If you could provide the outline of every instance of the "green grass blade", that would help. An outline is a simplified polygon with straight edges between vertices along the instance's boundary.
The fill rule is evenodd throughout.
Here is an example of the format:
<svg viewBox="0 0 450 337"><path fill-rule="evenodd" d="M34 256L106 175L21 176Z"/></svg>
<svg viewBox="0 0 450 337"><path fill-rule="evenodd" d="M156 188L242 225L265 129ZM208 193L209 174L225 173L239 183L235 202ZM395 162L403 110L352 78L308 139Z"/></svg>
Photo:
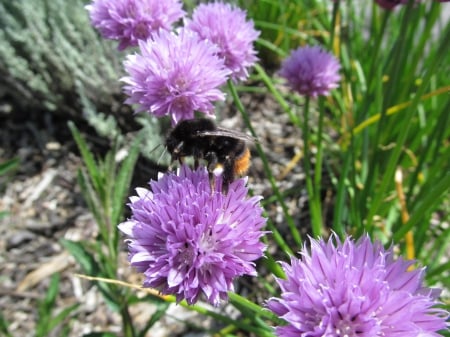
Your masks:
<svg viewBox="0 0 450 337"><path fill-rule="evenodd" d="M121 219L123 215L124 205L125 199L128 193L135 165L137 160L139 156L140 145L142 141L144 135L140 134L135 140L132 144L130 149L128 155L122 164L119 171L116 179L114 183L114 190L112 204L112 213L111 220L113 224L117 224Z"/></svg>
<svg viewBox="0 0 450 337"><path fill-rule="evenodd" d="M101 202L98 198L98 196L95 192L93 187L90 183L90 181L86 173L80 169L77 176L78 184L80 187L82 194L87 205L94 217L101 230L105 227L104 220L103 211Z"/></svg>
<svg viewBox="0 0 450 337"><path fill-rule="evenodd" d="M88 147L87 144L83 138L73 122L69 121L68 125L74 139L78 147L91 179L95 190L100 191L101 189L101 179L100 175L99 168L94 157Z"/></svg>
<svg viewBox="0 0 450 337"><path fill-rule="evenodd" d="M8 322L5 319L2 313L0 311L0 332L3 336L8 337L12 337L14 336L10 333L8 328L9 326Z"/></svg>
<svg viewBox="0 0 450 337"><path fill-rule="evenodd" d="M71 313L75 311L80 305L80 303L76 303L72 305L66 308L65 308L55 316L51 318L51 319L48 326L48 330L51 331L56 328L59 324L63 323L63 321L67 319Z"/></svg>
<svg viewBox="0 0 450 337"><path fill-rule="evenodd" d="M0 176L2 176L14 170L18 167L20 162L19 158L13 158L0 163Z"/></svg>
<svg viewBox="0 0 450 337"><path fill-rule="evenodd" d="M63 238L60 242L65 249L72 255L81 267L84 273L91 275L96 275L100 272L100 268L96 260L92 254L88 251L83 243L64 239Z"/></svg>

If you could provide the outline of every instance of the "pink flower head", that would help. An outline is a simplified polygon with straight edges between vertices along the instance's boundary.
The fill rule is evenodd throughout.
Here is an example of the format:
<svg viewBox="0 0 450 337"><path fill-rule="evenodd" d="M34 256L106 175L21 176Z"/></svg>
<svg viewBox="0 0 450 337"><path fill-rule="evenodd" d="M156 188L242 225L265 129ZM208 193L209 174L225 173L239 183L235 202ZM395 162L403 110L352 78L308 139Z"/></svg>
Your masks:
<svg viewBox="0 0 450 337"><path fill-rule="evenodd" d="M144 287L158 288L163 294L174 294L178 302L184 299L190 304L195 303L202 293L212 305L218 305L221 299L227 299L227 291L233 291L233 280L240 275L256 275L254 261L262 256L265 246L260 240L266 220L262 215L262 209L259 203L260 197L247 197L246 179L240 178L231 183L226 195L221 192L219 177L216 178L216 189L212 191L208 173L204 166L195 171L186 166L182 166L178 174L169 173L150 183L151 190L140 188L136 190L138 195L130 198L132 215L131 219L119 225L119 229L128 236L129 258L131 265L144 274Z"/></svg>
<svg viewBox="0 0 450 337"><path fill-rule="evenodd" d="M186 27L198 33L202 39L206 39L211 41L219 47L218 55L225 60L226 67L231 70L233 79L244 80L248 77L248 69L254 65L257 61L256 52L253 45L260 33L254 29L253 21L246 21L246 12L227 3L217 2L212 3L201 4L193 11L192 20L186 20Z"/></svg>
<svg viewBox="0 0 450 337"><path fill-rule="evenodd" d="M178 0L93 0L92 4L85 6L89 12L91 20L93 26L98 29L104 38L119 40L119 49L122 50L130 46L137 46L139 40L145 40L150 37L152 33L162 29L170 30L173 23L183 17L185 13L182 9L182 3Z"/></svg>
<svg viewBox="0 0 450 337"><path fill-rule="evenodd" d="M339 61L331 54L316 46L311 47L307 46L296 49L283 62L279 74L287 80L292 89L303 95L314 97L321 95L328 95L331 89L338 87L338 83L340 79L339 71L340 67Z"/></svg>
<svg viewBox="0 0 450 337"><path fill-rule="evenodd" d="M408 271L408 267L414 264L414 261L394 260L392 249L385 250L380 242L372 243L367 235L356 242L348 237L343 243L335 235L328 241L311 239L310 253L304 246L301 259L291 258L291 264L282 263L287 279L278 279L281 290L281 298L273 298L268 301L268 308L287 322L287 325L276 327L276 335L280 337L289 337L306 336L310 337L337 336L373 337L377 336L394 337L438 337L437 331L446 328L447 311L435 308L438 291L423 287L423 269Z"/></svg>
<svg viewBox="0 0 450 337"><path fill-rule="evenodd" d="M125 93L129 96L125 103L138 105L138 111L147 111L151 114L158 117L169 115L173 126L181 120L194 118L194 110L214 117L214 108L213 101L225 100L225 95L218 87L225 83L230 72L224 66L224 62L216 55L217 47L208 41L200 39L196 33L183 29L179 29L178 34L166 31L161 31L148 40L139 42L140 53L129 55L124 64L128 75L122 78Z"/></svg>

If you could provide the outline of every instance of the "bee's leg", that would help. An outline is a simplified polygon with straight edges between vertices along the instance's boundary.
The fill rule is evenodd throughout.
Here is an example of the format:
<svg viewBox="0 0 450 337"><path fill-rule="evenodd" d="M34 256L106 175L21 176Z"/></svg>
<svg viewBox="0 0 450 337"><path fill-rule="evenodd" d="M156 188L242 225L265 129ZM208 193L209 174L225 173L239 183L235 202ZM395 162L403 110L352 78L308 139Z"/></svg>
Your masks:
<svg viewBox="0 0 450 337"><path fill-rule="evenodd" d="M180 164L180 166L183 162L183 158L181 157L177 157L179 156L175 157L173 155L170 163L168 167L168 169L169 171L173 171L174 167L173 166L175 162L176 160L177 162L177 159Z"/></svg>
<svg viewBox="0 0 450 337"><path fill-rule="evenodd" d="M235 177L234 168L234 161L235 163L234 157L227 156L224 161L223 173L222 175L223 179L222 188L224 194L227 194L230 183L232 183Z"/></svg>
<svg viewBox="0 0 450 337"><path fill-rule="evenodd" d="M222 174L222 166L216 153L214 152L209 152L205 154L205 161L206 159L208 165L207 168L208 171L211 188L212 191L214 191L216 187L215 185L216 177L217 176L221 174Z"/></svg>
<svg viewBox="0 0 450 337"><path fill-rule="evenodd" d="M202 152L194 149L192 156L194 159L194 169L197 170L199 166L201 158L202 160L203 158Z"/></svg>
<svg viewBox="0 0 450 337"><path fill-rule="evenodd" d="M177 157L180 167L183 165L184 161L184 157ZM170 167L170 170L172 170L172 166L173 162L177 159L173 159Z"/></svg>

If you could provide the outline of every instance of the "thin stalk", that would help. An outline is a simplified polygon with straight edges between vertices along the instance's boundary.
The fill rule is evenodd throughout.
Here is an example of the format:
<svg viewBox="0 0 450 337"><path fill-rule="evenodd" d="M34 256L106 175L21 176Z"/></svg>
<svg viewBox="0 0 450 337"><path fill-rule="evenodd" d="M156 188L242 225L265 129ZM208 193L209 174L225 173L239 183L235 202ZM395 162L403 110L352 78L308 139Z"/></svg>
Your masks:
<svg viewBox="0 0 450 337"><path fill-rule="evenodd" d="M323 97L319 97L319 122L318 127L317 142L316 146L317 148L316 163L314 173L314 187L316 191L320 191L321 185L322 172L323 152L323 139L322 135L323 131L323 126L325 113ZM320 192L315 194L319 196L318 202L320 203Z"/></svg>
<svg viewBox="0 0 450 337"><path fill-rule="evenodd" d="M339 237L343 238L345 234L344 219L344 211L346 196L346 191L347 191L345 183L349 174L349 170L352 157L348 149L345 154L343 169L340 173L337 189L336 201L334 207L333 223L332 224L333 229L339 236Z"/></svg>
<svg viewBox="0 0 450 337"><path fill-rule="evenodd" d="M312 220L312 224L311 222L313 236L317 238L322 234L322 220L320 200L320 195L318 198L315 194L319 192L314 190L313 181L310 174L311 170L310 165L309 137L309 125L308 127L310 101L309 97L306 97L303 112L303 116L304 118L302 131L303 135L304 160L305 172L306 186L309 197L309 206ZM319 200L319 203L316 201Z"/></svg>
<svg viewBox="0 0 450 337"><path fill-rule="evenodd" d="M273 84L272 80L265 71L260 65L256 64L255 69L263 82L266 86L277 102L281 107L288 115L292 123L296 126L300 128L301 123L298 117L292 110L289 105L280 93Z"/></svg>
<svg viewBox="0 0 450 337"><path fill-rule="evenodd" d="M136 333L134 329L134 327L132 323L133 321L129 312L127 303L121 309L122 324L123 330L123 335L126 337L136 337Z"/></svg>
<svg viewBox="0 0 450 337"><path fill-rule="evenodd" d="M263 163L263 167L276 198L281 206L287 223L293 237L293 239L298 246L301 246L302 242L299 232L296 227L293 219L289 213L288 208L284 200L276 183L276 180L270 168L270 165L266 155L260 144L256 141L255 146L260 157ZM249 129L253 137L257 138L256 132L254 130L248 115L241 101L240 100L235 87L231 80L228 80L228 87L235 103L243 118L247 128Z"/></svg>
<svg viewBox="0 0 450 337"><path fill-rule="evenodd" d="M271 232L271 234L274 240L280 249L284 252L289 255L294 255L294 251L292 250L286 242L281 234L275 226L271 221L267 221L267 227Z"/></svg>
<svg viewBox="0 0 450 337"><path fill-rule="evenodd" d="M314 182L313 186L314 190L314 199L313 201L317 212L319 212L320 218L320 222L321 228L323 226L321 198L321 191L322 173L323 151L323 127L325 114L324 99L323 97L319 97L319 120L318 127L317 142L316 146L317 150L316 159L316 164L314 168ZM308 160L309 156L304 159ZM307 122L304 123L307 124Z"/></svg>
<svg viewBox="0 0 450 337"><path fill-rule="evenodd" d="M236 304L241 307L244 307L250 311L254 312L257 315L273 321L280 321L279 317L274 314L271 312L263 308L257 304L252 302L238 294L233 292L229 292L228 295L231 303Z"/></svg>

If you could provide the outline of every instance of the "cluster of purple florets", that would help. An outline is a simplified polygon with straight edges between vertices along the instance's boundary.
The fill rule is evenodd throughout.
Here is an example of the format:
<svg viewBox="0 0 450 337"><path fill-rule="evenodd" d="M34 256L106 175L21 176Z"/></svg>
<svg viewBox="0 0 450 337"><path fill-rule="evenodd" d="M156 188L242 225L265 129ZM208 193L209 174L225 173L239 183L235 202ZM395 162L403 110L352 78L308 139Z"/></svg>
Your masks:
<svg viewBox="0 0 450 337"><path fill-rule="evenodd" d="M198 5L189 19L183 10L181 2L176 0L165 1L157 0L97 0L87 7L90 13L92 23L105 38L119 40L119 49L130 47L138 47L138 51L133 55L129 55L125 63L126 76L121 80L125 83L124 90L129 97L127 103L136 105L138 111L145 111L157 117L170 116L174 126L181 120L194 118L194 112L199 112L209 116L214 116L213 102L225 100L225 94L219 89L228 79L244 81L249 76L249 70L257 60L256 53L253 44L260 34L255 28L252 21L247 20L245 11L226 3L218 2ZM182 18L183 24L176 25Z"/></svg>
<svg viewBox="0 0 450 337"><path fill-rule="evenodd" d="M137 195L130 198L131 218L118 227L128 238L130 264L145 275L144 285L193 304L202 296L213 305L218 305L233 288L233 279L243 275L256 275L255 261L262 257L266 247L261 241L266 221L258 196L249 197L246 177L232 181L225 194L221 189L221 177L215 175L213 184L207 169L202 166L194 170L184 165L176 172L169 172L150 182L150 188L137 188ZM105 38L118 40L120 50L136 47L136 51L128 56L124 63L126 74L122 79L128 103L156 117L169 116L173 126L182 120L193 119L195 111L214 117L214 102L224 100L225 95L220 88L227 80L244 81L249 77L249 69L258 61L253 44L260 35L243 10L223 2L200 4L188 19L178 0L95 0L87 7L93 24ZM407 271L413 261L394 260L392 249L385 250L380 242L372 243L368 237L355 241L349 237L342 243L335 235L328 241L310 239L310 247L305 246L299 259L293 257L290 264L282 263L286 278L277 280L282 292L281 297L269 299L266 306L287 323L276 328L276 334L283 337L306 336L357 336L361 337L384 336L438 336L435 332L446 327L447 312L436 308L438 292L422 286L423 270ZM308 97L327 96L340 82L340 63L332 54L317 46L305 46L293 51L282 63L279 74L295 92ZM399 1L376 0L380 5ZM176 26L182 18L184 24Z"/></svg>

